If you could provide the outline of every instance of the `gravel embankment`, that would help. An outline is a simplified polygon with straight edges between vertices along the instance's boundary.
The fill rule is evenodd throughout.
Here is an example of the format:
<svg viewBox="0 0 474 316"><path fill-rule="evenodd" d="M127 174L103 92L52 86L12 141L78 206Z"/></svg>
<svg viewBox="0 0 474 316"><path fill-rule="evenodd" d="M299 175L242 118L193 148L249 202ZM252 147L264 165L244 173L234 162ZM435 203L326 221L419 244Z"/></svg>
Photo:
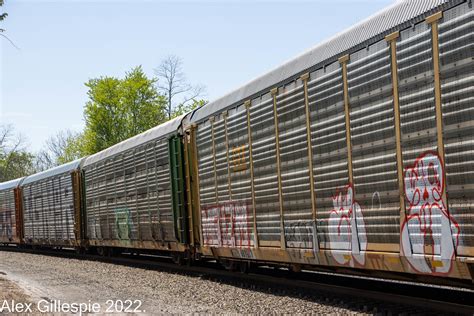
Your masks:
<svg viewBox="0 0 474 316"><path fill-rule="evenodd" d="M0 274L5 273L4 277L16 282L36 299L45 298L71 303L100 303L105 310L107 300L141 300L144 304L140 307L148 313L214 313L239 314L258 313L267 315L272 313L283 314L293 313L316 314L357 314L353 311L317 302L314 298L303 297L298 298L267 292L257 291L189 276L122 266L105 263L53 257L30 254L0 251Z"/></svg>

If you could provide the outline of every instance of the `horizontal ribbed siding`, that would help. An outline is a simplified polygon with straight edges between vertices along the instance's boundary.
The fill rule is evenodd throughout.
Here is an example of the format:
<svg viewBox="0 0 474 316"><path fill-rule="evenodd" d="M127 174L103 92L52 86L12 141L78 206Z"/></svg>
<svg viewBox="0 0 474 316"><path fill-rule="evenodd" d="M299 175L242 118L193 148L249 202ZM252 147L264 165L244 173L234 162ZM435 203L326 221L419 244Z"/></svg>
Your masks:
<svg viewBox="0 0 474 316"><path fill-rule="evenodd" d="M364 50L360 51L353 55L348 66L348 81L350 101L351 134L354 181L354 185L357 201L360 205L364 216L360 223L365 228L366 236L360 236L362 240L368 240L368 250L397 250L399 242L400 219L399 208L399 196L397 175L396 152L391 72L391 60L389 47L384 40Z"/></svg>
<svg viewBox="0 0 474 316"><path fill-rule="evenodd" d="M159 139L128 150L113 157L88 166L84 170L86 189L86 203L87 235L89 239L99 240L148 241L175 241L174 220L171 202L171 190L168 147L167 139Z"/></svg>
<svg viewBox="0 0 474 316"><path fill-rule="evenodd" d="M453 241L458 243L457 255L469 255L467 247L474 247L474 106L474 12L468 9L468 5L464 4L444 14L444 21L439 27L441 74L442 103L444 130L443 136L445 145L445 162L448 202L450 213L454 218L458 227L452 224Z"/></svg>
<svg viewBox="0 0 474 316"><path fill-rule="evenodd" d="M16 221L15 212L15 199L14 188L10 189L0 190L0 242L10 242L17 237Z"/></svg>
<svg viewBox="0 0 474 316"><path fill-rule="evenodd" d="M23 203L24 237L27 242L40 242L48 244L57 244L59 245L75 241L74 226L74 211L73 188L72 178L70 172L27 184L23 186Z"/></svg>

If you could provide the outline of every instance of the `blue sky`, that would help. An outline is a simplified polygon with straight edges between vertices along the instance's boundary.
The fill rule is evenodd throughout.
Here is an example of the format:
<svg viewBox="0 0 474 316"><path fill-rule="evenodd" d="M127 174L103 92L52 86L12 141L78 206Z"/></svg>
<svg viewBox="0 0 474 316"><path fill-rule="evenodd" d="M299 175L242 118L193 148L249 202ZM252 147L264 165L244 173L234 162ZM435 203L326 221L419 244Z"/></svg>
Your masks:
<svg viewBox="0 0 474 316"><path fill-rule="evenodd" d="M104 75L121 76L134 66L141 65L148 75L153 76L153 71L164 57L173 54L182 58L187 79L192 83L205 85L207 90L206 99L213 100L236 88L387 6L396 0L379 0L249 1L207 1L79 0L7 0L4 9L9 15L2 26L19 50L0 37L0 122L11 124L28 139L30 149L35 151L41 148L48 137L63 129L80 131L84 125L82 113L84 104L87 100L85 83L88 79Z"/></svg>

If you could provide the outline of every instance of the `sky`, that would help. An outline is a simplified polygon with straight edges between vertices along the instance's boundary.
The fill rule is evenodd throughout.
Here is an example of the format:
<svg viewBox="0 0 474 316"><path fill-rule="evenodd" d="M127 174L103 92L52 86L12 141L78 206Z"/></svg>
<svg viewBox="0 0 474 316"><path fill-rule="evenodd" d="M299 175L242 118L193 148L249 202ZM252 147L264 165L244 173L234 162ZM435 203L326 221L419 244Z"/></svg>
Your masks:
<svg viewBox="0 0 474 316"><path fill-rule="evenodd" d="M154 76L154 70L166 56L177 55L182 59L184 72L189 83L205 85L206 89L205 99L212 101L270 70L375 13L396 1L391 0L259 0L188 1L116 0L6 0L3 9L9 15L0 26L15 46L0 36L0 124L10 124L27 139L29 151L39 151L49 137L61 130L81 131L84 125L83 108L87 100L87 89L84 84L89 79L104 76L124 77L125 72L140 64L148 76Z"/></svg>

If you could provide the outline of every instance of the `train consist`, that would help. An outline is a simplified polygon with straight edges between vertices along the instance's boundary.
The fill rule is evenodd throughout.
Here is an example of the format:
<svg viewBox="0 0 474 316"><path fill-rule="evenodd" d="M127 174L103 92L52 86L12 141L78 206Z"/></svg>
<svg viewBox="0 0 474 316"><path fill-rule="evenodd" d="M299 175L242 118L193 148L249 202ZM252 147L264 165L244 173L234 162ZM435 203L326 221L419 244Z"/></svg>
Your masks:
<svg viewBox="0 0 474 316"><path fill-rule="evenodd" d="M472 281L474 277L474 13L471 0L416 0L399 2L220 99L96 154L32 176L0 184L0 243L28 246L73 247L79 250L97 250L101 255L124 250L165 252L179 261L215 258L230 267L244 267L250 263L280 264L294 268L321 269L436 281L443 280Z"/></svg>

